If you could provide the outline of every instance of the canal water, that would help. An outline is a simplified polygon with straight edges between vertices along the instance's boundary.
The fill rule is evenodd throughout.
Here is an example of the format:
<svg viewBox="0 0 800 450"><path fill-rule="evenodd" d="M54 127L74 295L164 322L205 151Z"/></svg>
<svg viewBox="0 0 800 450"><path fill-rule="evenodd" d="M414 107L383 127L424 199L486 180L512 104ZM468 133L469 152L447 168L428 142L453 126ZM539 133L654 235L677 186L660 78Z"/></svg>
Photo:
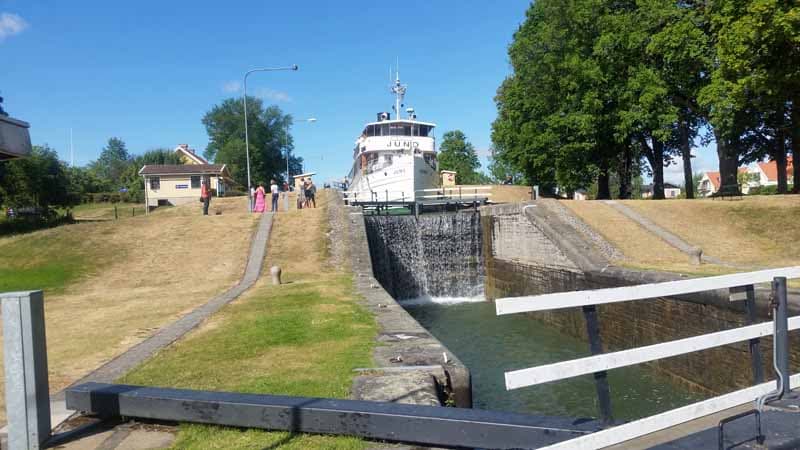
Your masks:
<svg viewBox="0 0 800 450"><path fill-rule="evenodd" d="M448 347L471 370L473 386L473 402L475 408L511 411L524 413L578 417L598 417L593 376L589 375L508 391L504 387L504 372L590 355L588 344L524 315L496 316L494 304L480 296L468 297L423 297L399 301L415 319ZM633 420L699 401L702 397L665 380L643 366L611 370L608 374L615 420Z"/></svg>
<svg viewBox="0 0 800 450"><path fill-rule="evenodd" d="M473 386L473 403L476 408L573 417L598 417L593 375L589 375L510 391L504 388L504 372L582 357L590 354L586 343L522 314L496 317L494 305L482 296L485 273L480 215L471 213L449 213L414 216L369 216L365 220L374 274L381 284L413 317L451 350L471 370ZM698 396L656 375L645 366L610 370L609 378L614 416L616 420L633 420L701 400Z"/></svg>

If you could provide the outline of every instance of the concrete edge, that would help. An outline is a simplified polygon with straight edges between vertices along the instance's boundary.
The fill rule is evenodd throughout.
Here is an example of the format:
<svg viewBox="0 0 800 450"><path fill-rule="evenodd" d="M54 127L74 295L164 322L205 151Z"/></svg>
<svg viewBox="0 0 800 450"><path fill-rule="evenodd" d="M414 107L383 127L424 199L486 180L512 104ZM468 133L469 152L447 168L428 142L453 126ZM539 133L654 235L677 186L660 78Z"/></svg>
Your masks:
<svg viewBox="0 0 800 450"><path fill-rule="evenodd" d="M402 374L418 377L420 373L428 374L431 381L435 381L435 389L439 394L439 402L443 405L472 408L472 395L471 376L468 368L443 344L418 323L380 284L374 276L363 214L360 208L343 205L342 198L333 193L329 207L342 209L339 215L347 224L346 236L340 237L349 241L351 262L356 290L364 299L364 305L373 313L379 328L376 338L378 345L373 352L374 370L361 375L354 380L353 397L363 399L394 401L400 397L414 398L416 391L431 391L418 384L409 384L406 394L398 395L395 389L391 392L358 391L365 386L369 389L380 389L380 383L367 383L363 377L384 377L386 382L397 383ZM383 370L389 366L394 370Z"/></svg>

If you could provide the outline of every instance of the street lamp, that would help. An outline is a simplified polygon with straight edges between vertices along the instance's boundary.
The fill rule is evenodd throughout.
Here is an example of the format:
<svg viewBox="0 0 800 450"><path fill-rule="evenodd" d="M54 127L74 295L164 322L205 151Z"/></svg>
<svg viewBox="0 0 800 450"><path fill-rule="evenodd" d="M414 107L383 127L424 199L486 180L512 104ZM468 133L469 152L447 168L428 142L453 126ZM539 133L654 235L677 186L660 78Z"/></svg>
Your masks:
<svg viewBox="0 0 800 450"><path fill-rule="evenodd" d="M289 70L298 71L298 67L296 64L289 67L267 68L259 68L250 70L245 73L243 86L244 92L243 102L244 108L245 130L246 152L247 180L248 185L247 189L248 201L248 212L252 211L252 199L251 176L249 152L249 139L248 132L247 109L247 77L254 72L259 72L278 71Z"/></svg>
<svg viewBox="0 0 800 450"><path fill-rule="evenodd" d="M287 126L284 137L284 145L286 148L286 171L287 179L286 177L287 188L285 204L287 212L289 209L289 202L288 197L289 188L291 185L290 174L289 170L290 154L290 150L288 146L288 123ZM318 120L314 117L302 119L295 120L297 122L315 123Z"/></svg>

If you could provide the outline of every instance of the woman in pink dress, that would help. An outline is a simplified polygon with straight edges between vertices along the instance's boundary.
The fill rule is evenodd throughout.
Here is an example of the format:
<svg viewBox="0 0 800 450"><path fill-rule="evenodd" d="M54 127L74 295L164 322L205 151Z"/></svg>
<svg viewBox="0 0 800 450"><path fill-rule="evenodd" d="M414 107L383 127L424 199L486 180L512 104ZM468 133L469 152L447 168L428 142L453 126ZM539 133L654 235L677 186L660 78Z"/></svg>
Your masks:
<svg viewBox="0 0 800 450"><path fill-rule="evenodd" d="M266 205L265 200L265 190L263 186L263 183L259 183L259 185L255 192L255 199L254 212L263 213L265 210Z"/></svg>

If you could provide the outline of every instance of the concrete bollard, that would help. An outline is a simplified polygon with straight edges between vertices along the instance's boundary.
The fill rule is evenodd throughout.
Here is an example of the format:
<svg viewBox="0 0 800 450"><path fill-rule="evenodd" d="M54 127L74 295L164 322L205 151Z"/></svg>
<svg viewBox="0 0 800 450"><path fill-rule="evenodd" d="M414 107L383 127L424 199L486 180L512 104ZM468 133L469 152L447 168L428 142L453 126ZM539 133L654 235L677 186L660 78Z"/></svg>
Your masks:
<svg viewBox="0 0 800 450"><path fill-rule="evenodd" d="M8 450L36 449L43 448L43 444L50 436L51 429L50 406L43 297L42 291L0 293L2 303L3 341L8 439Z"/></svg>
<svg viewBox="0 0 800 450"><path fill-rule="evenodd" d="M689 251L690 264L696 265L700 265L702 262L702 249L699 247L692 247Z"/></svg>
<svg viewBox="0 0 800 450"><path fill-rule="evenodd" d="M281 283L281 274L282 272L280 267L278 266L273 266L270 270L273 285L280 285Z"/></svg>

